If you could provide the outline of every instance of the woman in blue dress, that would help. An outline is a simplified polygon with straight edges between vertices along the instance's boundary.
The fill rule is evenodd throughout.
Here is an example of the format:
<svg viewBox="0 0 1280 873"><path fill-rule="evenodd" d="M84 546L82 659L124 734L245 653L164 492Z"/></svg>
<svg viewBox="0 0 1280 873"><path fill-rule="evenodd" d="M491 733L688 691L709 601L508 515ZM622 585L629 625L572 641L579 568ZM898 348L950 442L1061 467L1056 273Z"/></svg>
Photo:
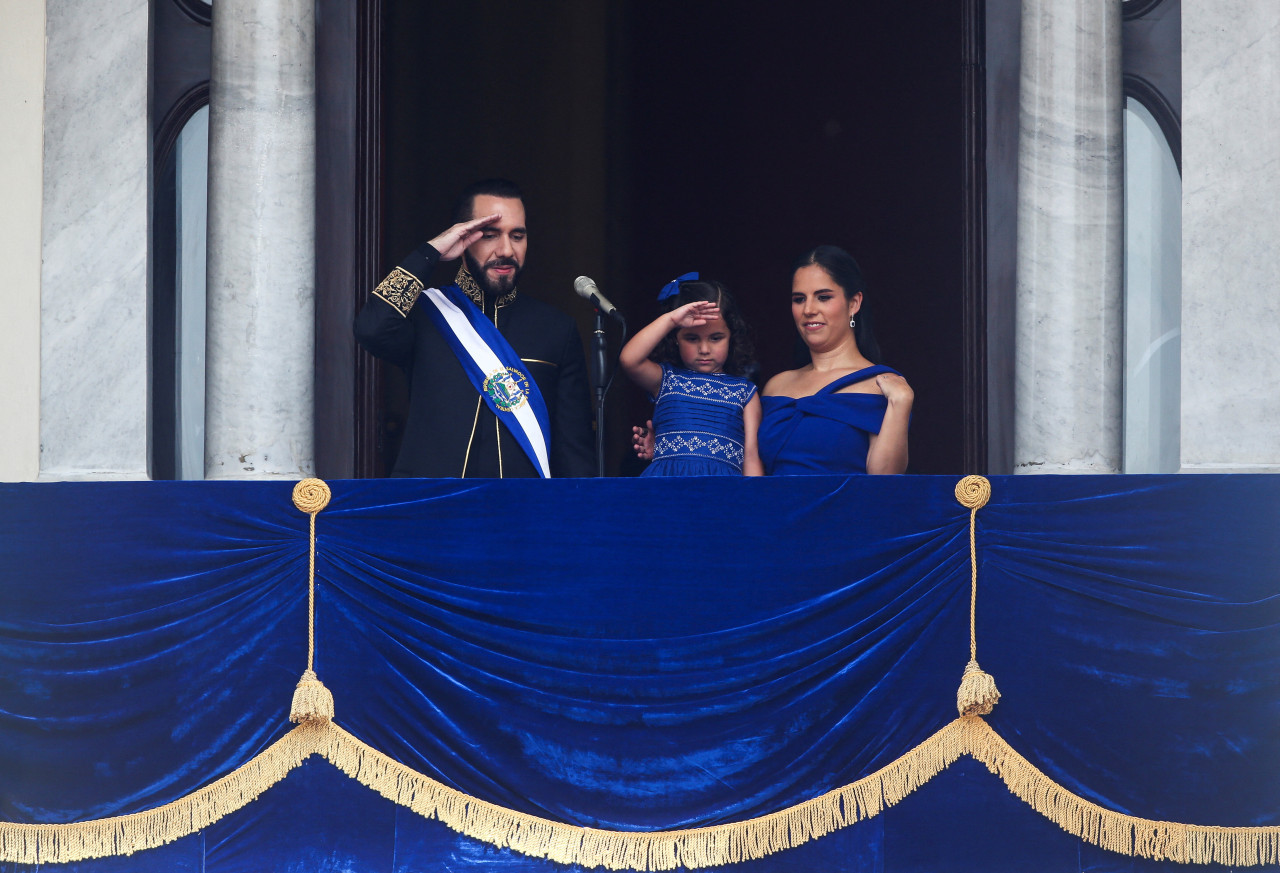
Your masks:
<svg viewBox="0 0 1280 873"><path fill-rule="evenodd" d="M762 471L755 440L762 411L755 384L742 375L752 356L748 330L728 292L717 282L699 281L696 272L681 277L665 286L658 300L669 310L637 333L620 352L619 363L630 378L655 399L653 460L643 476L761 475Z"/></svg>
<svg viewBox="0 0 1280 873"><path fill-rule="evenodd" d="M759 430L759 452L767 475L867 473L903 473L908 461L907 436L914 394L906 380L893 369L879 364L879 349L873 335L866 303L866 283L854 258L838 246L820 246L803 255L794 265L791 296L793 320L810 353L811 363L798 369L782 372L770 379L762 393L763 416Z"/></svg>

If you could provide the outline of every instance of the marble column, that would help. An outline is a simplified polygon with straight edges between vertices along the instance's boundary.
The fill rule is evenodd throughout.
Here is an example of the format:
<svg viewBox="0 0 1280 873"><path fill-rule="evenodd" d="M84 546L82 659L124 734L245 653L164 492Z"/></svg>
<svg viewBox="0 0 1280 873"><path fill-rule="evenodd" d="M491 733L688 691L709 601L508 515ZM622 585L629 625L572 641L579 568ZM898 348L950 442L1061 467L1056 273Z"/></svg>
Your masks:
<svg viewBox="0 0 1280 873"><path fill-rule="evenodd" d="M207 478L299 477L313 473L315 90L314 59L314 0L216 0L213 13L208 226L205 471Z"/></svg>
<svg viewBox="0 0 1280 873"><path fill-rule="evenodd" d="M1280 92L1280 3L1251 0L1216 0L1212 3L1182 3L1183 122L1181 420L1181 470L1210 472L1280 472L1280 271Z"/></svg>
<svg viewBox="0 0 1280 873"><path fill-rule="evenodd" d="M1121 469L1123 226L1123 103L1121 57L1121 0L1023 0L1019 167L1016 345L1015 472L1114 473Z"/></svg>

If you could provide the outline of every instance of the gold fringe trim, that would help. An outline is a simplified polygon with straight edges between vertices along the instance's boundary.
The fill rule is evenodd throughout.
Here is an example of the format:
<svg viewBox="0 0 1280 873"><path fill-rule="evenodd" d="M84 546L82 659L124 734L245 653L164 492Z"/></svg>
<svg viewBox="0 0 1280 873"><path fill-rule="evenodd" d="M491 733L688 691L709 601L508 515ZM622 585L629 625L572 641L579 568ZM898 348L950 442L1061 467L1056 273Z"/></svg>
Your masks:
<svg viewBox="0 0 1280 873"><path fill-rule="evenodd" d="M1237 866L1280 863L1280 827L1212 827L1141 819L1107 810L1060 787L1009 746L982 718L957 718L894 762L859 780L789 808L749 820L694 829L650 832L627 832L577 827L508 809L468 796L397 762L330 722L304 722L235 772L171 804L135 814L70 824L0 824L0 861L28 864L69 862L150 849L198 831L250 803L313 754L319 754L345 774L397 804L485 843L556 862L617 870L665 871L680 867L703 868L762 858L797 846L876 815L893 806L965 754L981 762L1020 799L1071 834L1115 853L1181 863L1216 863Z"/></svg>
<svg viewBox="0 0 1280 873"><path fill-rule="evenodd" d="M892 763L862 779L784 810L741 822L684 830L641 832L623 832L578 827L507 809L466 795L396 762L335 725L328 726L328 743L320 753L344 773L392 801L430 819L436 819L457 832L489 844L557 862L617 870L665 871L680 867L702 868L756 859L794 847L870 817L900 801L963 755L963 721L956 720Z"/></svg>
<svg viewBox="0 0 1280 873"><path fill-rule="evenodd" d="M53 824L28 824L0 823L0 860L22 864L63 863L132 853L166 844L200 830L247 805L284 778L315 751L321 726L303 725L294 729L244 765L218 780L168 804L138 813L75 823Z"/></svg>
<svg viewBox="0 0 1280 873"><path fill-rule="evenodd" d="M1115 853L1187 864L1221 863L1230 866L1247 866L1280 863L1280 827L1222 827L1185 824L1139 818L1105 809L1059 786L1015 750L980 718L964 719L966 752L979 761L1004 782L1012 793L1062 829L1092 844Z"/></svg>

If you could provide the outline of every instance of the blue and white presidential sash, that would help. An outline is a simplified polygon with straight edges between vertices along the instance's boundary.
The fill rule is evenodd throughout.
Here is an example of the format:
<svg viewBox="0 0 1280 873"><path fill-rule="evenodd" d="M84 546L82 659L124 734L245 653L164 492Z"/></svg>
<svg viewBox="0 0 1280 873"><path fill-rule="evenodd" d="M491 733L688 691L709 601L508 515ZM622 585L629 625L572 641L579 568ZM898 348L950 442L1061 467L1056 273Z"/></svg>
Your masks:
<svg viewBox="0 0 1280 873"><path fill-rule="evenodd" d="M550 438L549 419L544 399L518 355L494 325L455 284L442 289L426 288L421 295L433 304L425 309L454 352L471 382L497 417L504 421L543 478L550 477L548 450Z"/></svg>

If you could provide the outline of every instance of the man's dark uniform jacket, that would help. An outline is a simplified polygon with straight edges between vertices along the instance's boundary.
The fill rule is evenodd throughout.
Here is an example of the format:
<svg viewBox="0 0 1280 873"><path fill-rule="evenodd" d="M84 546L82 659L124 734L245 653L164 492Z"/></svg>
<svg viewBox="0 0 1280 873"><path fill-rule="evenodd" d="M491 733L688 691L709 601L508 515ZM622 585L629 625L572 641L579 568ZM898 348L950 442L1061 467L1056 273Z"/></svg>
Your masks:
<svg viewBox="0 0 1280 873"><path fill-rule="evenodd" d="M426 243L402 262L375 290L355 320L355 337L373 355L400 365L410 377L410 407L402 444L392 475L410 477L512 478L538 476L536 467L507 428L490 409L466 375L453 350L424 309L430 302L414 306L440 254ZM546 402L551 430L549 457L552 476L589 476L594 474L594 450L585 360L575 322L554 307L513 291L497 299L487 298L463 266L456 282L496 325L524 363Z"/></svg>

